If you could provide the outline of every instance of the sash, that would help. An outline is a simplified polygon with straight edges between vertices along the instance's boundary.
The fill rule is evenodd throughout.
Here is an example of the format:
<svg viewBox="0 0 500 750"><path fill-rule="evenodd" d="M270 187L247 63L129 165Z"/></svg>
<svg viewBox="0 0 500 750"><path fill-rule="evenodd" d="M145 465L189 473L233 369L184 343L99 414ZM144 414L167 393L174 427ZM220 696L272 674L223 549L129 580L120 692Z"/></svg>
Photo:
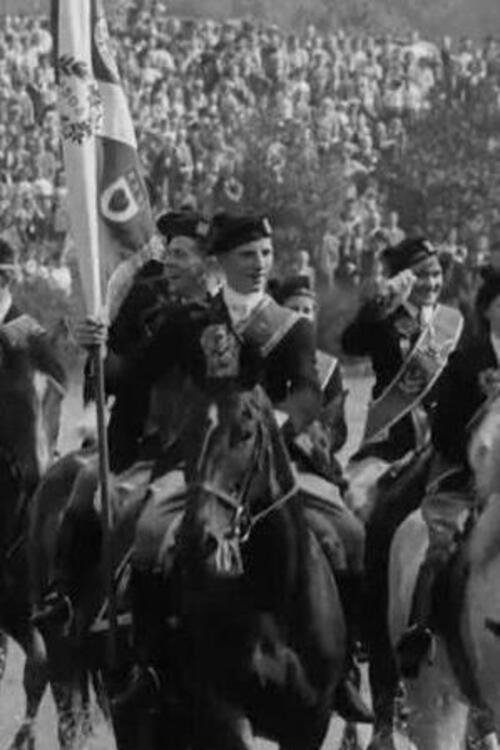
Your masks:
<svg viewBox="0 0 500 750"><path fill-rule="evenodd" d="M372 443L385 436L392 427L420 404L439 377L447 362L449 356L457 345L463 326L463 318L458 310L442 305L438 305L430 322L425 328L394 379L383 392L369 407L363 443Z"/></svg>
<svg viewBox="0 0 500 750"><path fill-rule="evenodd" d="M320 350L317 350L316 355L316 365L320 386L323 393L325 392L330 380L336 369L338 362L337 358Z"/></svg>
<svg viewBox="0 0 500 750"><path fill-rule="evenodd" d="M234 327L235 332L248 343L256 347L265 359L277 346L300 318L299 314L287 308L280 306L270 295L265 295L261 302L255 308L247 319Z"/></svg>

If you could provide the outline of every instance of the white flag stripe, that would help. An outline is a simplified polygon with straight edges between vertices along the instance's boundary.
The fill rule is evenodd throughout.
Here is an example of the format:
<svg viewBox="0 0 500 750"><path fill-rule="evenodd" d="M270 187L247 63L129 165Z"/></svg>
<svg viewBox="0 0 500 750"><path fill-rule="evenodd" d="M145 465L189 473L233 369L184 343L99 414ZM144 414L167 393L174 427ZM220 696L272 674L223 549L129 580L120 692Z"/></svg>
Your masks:
<svg viewBox="0 0 500 750"><path fill-rule="evenodd" d="M115 84L106 83L98 80L97 84L103 100L107 103L104 108L102 120L97 124L96 131L97 136L106 137L123 143L136 149L137 147L135 133L132 121L130 115L127 100L123 89Z"/></svg>
<svg viewBox="0 0 500 750"><path fill-rule="evenodd" d="M77 248L80 270L88 314L97 316L102 314L102 298L99 243L99 222L96 179L98 165L97 160L95 136L91 135L80 143L75 143L63 138L63 151L68 187L68 206L71 219L71 232ZM59 0L59 28L58 32L59 44L58 57L66 55L86 65L87 71L91 72L91 29L90 18L91 8L89 0ZM74 107L74 98L77 98L80 120L90 118L91 106L88 95L88 85L86 80L73 76L71 86L65 87L63 79L59 97L62 115L65 111L65 99L67 104Z"/></svg>
<svg viewBox="0 0 500 750"><path fill-rule="evenodd" d="M100 316L103 311L101 288L99 241L99 220L97 206L96 180L97 162L94 139L89 139L81 145L75 146L64 142L64 159L68 185L72 187L68 192L68 206L71 219L71 233L77 249L83 288L89 316Z"/></svg>

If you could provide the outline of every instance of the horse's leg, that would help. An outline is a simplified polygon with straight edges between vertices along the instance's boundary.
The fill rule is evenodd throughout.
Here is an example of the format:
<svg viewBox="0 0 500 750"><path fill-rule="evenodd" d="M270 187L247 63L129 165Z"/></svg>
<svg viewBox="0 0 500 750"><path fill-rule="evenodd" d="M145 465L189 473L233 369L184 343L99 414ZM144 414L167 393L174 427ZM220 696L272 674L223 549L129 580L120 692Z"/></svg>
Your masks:
<svg viewBox="0 0 500 750"><path fill-rule="evenodd" d="M438 653L443 648L439 645L436 659L432 666L423 668L418 680L407 683L409 712L408 719L408 732L411 740L419 750L465 750L469 708L459 698L451 673L447 675L448 669L447 658Z"/></svg>
<svg viewBox="0 0 500 750"><path fill-rule="evenodd" d="M26 657L23 676L23 685L26 698L26 708L25 717L22 725L18 731L11 746L12 750L31 750L34 746L34 724L40 704L48 683L48 673L47 656L44 642L40 633L33 627L22 622L16 627L11 628L11 635L22 648Z"/></svg>
<svg viewBox="0 0 500 750"><path fill-rule="evenodd" d="M500 746L496 732L495 722L493 714L490 710L486 709L472 709L470 713L469 730L467 734L467 740L470 747L479 747L483 750L500 750Z"/></svg>
<svg viewBox="0 0 500 750"><path fill-rule="evenodd" d="M81 745L83 721L85 714L85 694L82 690L82 660L77 646L71 643L69 639L62 637L48 637L47 645L50 682L58 717L58 737L61 750L71 750Z"/></svg>

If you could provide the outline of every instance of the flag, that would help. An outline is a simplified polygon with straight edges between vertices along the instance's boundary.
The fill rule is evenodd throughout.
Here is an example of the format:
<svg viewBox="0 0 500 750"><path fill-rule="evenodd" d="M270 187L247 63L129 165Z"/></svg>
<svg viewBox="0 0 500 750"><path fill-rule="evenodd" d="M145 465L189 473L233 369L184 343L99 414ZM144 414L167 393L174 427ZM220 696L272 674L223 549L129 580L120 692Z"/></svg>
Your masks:
<svg viewBox="0 0 500 750"><path fill-rule="evenodd" d="M151 239L153 224L146 186L142 177L134 130L108 31L102 0L52 0L52 18L59 112L68 194L68 205L73 239L76 246L87 312L90 316L104 313L104 292L108 278L126 251L138 251Z"/></svg>

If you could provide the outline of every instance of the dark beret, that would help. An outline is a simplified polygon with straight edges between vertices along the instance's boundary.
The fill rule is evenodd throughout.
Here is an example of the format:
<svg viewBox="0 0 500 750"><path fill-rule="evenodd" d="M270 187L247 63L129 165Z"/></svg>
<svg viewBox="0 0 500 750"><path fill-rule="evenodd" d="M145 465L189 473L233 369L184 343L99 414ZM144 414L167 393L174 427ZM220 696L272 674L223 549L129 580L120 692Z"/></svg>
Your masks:
<svg viewBox="0 0 500 750"><path fill-rule="evenodd" d="M272 234L271 224L266 216L251 215L239 216L231 215L226 213L222 213L214 216L212 223L212 237L210 243L209 252L215 255L219 255L251 242L265 238L270 238Z"/></svg>
<svg viewBox="0 0 500 750"><path fill-rule="evenodd" d="M408 238L397 244L396 246L387 248L382 252L381 259L387 266L388 271L391 276L394 276L401 272L414 266L423 261L433 257L438 257L437 249L423 236L418 238Z"/></svg>
<svg viewBox="0 0 500 750"><path fill-rule="evenodd" d="M15 253L13 248L4 240L0 238L0 270L15 270L17 267L17 262Z"/></svg>
<svg viewBox="0 0 500 750"><path fill-rule="evenodd" d="M195 212L182 211L178 212L168 212L161 215L157 221L157 227L160 233L166 237L169 241L175 237L180 236L184 236L195 239L204 240L208 238L210 230L210 221L205 217Z"/></svg>
<svg viewBox="0 0 500 750"><path fill-rule="evenodd" d="M306 276L295 276L284 280L277 288L275 294L275 298L280 304L284 304L289 298L296 296L306 296L316 300L316 295L312 287L310 278Z"/></svg>

